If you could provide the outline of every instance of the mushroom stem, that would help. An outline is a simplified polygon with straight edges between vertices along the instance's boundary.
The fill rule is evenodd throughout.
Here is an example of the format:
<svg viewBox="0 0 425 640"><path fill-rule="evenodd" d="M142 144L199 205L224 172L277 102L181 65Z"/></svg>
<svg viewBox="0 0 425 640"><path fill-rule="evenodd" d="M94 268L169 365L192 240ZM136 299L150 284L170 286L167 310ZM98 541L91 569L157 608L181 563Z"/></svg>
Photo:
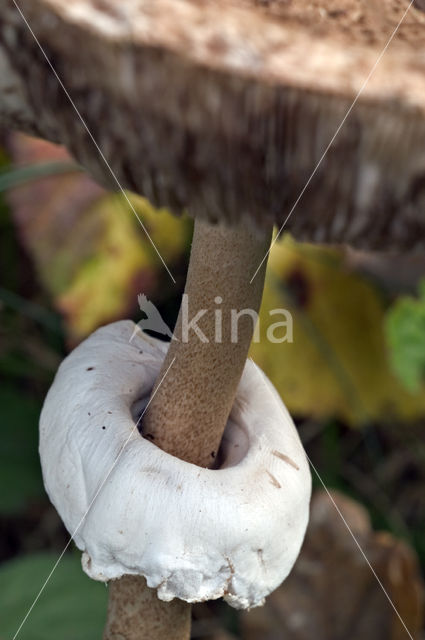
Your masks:
<svg viewBox="0 0 425 640"><path fill-rule="evenodd" d="M186 602L176 599L171 602L164 602L158 599L156 590L147 588L145 578L127 575L118 580L111 581L109 588L109 599L107 619L107 626L102 640L186 640L190 639L191 607Z"/></svg>
<svg viewBox="0 0 425 640"><path fill-rule="evenodd" d="M158 380L168 371L165 383L158 387L144 418L143 433L162 449L186 461L205 467L212 467L227 422L252 338L263 291L266 260L251 284L251 278L268 249L272 230L257 232L242 224L227 229L196 220L186 287L174 334L177 340L172 340Z"/></svg>
<svg viewBox="0 0 425 640"><path fill-rule="evenodd" d="M250 279L267 251L271 237L271 227L265 231L255 231L242 224L227 228L212 225L196 220L185 292L174 334L158 380L167 373L164 383L158 386L144 418L143 433L162 449L183 460L205 467L213 466L231 409L252 338L262 297L266 264L266 260L251 284ZM174 640L188 640L190 636L190 605L184 602L163 603L157 599L156 592L148 589L142 579L130 576L111 582L107 624L103 640L160 640L167 638Z"/></svg>

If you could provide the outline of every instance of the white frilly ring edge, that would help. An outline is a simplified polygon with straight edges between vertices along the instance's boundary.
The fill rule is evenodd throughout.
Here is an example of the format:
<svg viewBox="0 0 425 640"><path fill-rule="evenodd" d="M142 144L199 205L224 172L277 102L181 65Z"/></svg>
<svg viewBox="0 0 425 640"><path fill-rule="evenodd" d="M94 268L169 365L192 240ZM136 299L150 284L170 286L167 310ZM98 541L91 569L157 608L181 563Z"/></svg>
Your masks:
<svg viewBox="0 0 425 640"><path fill-rule="evenodd" d="M223 597L235 608L247 608L262 604L265 597L285 579L297 558L307 527L311 489L309 465L293 421L272 384L251 360L247 360L223 439L220 468L215 470L201 468L173 457L142 437L135 426L136 416L148 400L167 350L167 345L138 331L130 343L135 327L134 322L122 321L100 328L75 349L62 363L47 396L40 419L40 452L45 486L51 500L83 555L83 571L96 580L107 581L129 574L144 575L149 587L156 588L160 599L168 601L176 597L191 603Z"/></svg>

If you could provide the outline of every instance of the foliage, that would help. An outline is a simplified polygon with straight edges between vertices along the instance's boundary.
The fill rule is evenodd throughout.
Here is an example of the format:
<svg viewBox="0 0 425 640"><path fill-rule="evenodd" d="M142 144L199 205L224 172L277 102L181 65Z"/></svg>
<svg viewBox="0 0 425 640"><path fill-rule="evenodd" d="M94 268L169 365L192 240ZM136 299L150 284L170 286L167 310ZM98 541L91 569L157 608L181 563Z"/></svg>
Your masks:
<svg viewBox="0 0 425 640"><path fill-rule="evenodd" d="M81 339L99 326L122 316L123 311L132 306L139 289L151 295L159 283L159 272L162 272L162 266L149 240L138 225L133 213L122 196L106 196L92 205L92 210L85 212L80 221L80 228L76 230L76 235L85 235L84 228L97 220L100 228L93 238L87 255L74 267L73 274L58 293L56 301L58 307L65 315L70 336L75 340ZM158 213L142 198L130 195L131 202L150 231L150 235L154 244L161 246L163 259L170 264L183 252L187 239L187 227L164 211ZM56 257L59 262L63 257L58 253ZM72 239L65 251L71 249Z"/></svg>
<svg viewBox="0 0 425 640"><path fill-rule="evenodd" d="M287 235L283 240L275 244L269 260L269 268L260 316L261 326L261 341L253 346L251 352L254 358L267 373L292 412L297 415L306 415L321 419L335 416L355 426L373 421L416 420L425 414L425 394L409 392L390 369L384 326L387 303L373 283L346 268L343 250L298 244ZM292 343L273 344L265 339L265 332L270 322L268 311L273 308L286 308L292 313L294 334Z"/></svg>
<svg viewBox="0 0 425 640"><path fill-rule="evenodd" d="M12 170L7 168L0 172L0 192L25 184L33 180L37 180L41 178L81 171L81 167L72 162L68 162L52 161L54 162L39 163Z"/></svg>
<svg viewBox="0 0 425 640"><path fill-rule="evenodd" d="M70 343L75 344L99 326L119 318L131 311L140 291L150 296L161 290L163 297L169 295L171 282L154 247L159 245L163 261L172 268L185 253L191 233L191 224L188 219L178 220L166 211L156 211L145 199L132 194L110 194L97 185L86 175L80 172L69 173L69 168L74 166L63 148L16 134L11 145L14 162L34 162L32 170L26 164L24 168L14 169L10 178L7 173L0 174L4 182L26 175L32 178L30 182L8 192L8 198L21 239L30 254L40 281L51 296L56 308L63 314ZM52 176L52 172L65 174ZM44 179L33 180L38 175Z"/></svg>
<svg viewBox="0 0 425 640"><path fill-rule="evenodd" d="M19 640L90 640L100 638L106 614L107 592L104 585L90 580L82 571L80 562L77 554L66 554L54 571L31 614L19 633ZM27 612L57 561L57 555L50 553L39 553L9 561L0 567L0 640L8 640L13 637Z"/></svg>
<svg viewBox="0 0 425 640"><path fill-rule="evenodd" d="M417 298L409 297L399 298L390 309L386 316L385 328L390 350L390 356L391 364L396 374L407 389L413 393L421 392L425 379L425 279L420 284Z"/></svg>
<svg viewBox="0 0 425 640"><path fill-rule="evenodd" d="M11 385L5 385L0 388L0 405L2 409L2 445L0 449L0 486L4 488L0 493L0 513L9 514L18 512L24 508L30 500L37 498L43 494L38 453L38 439L37 426L40 409L40 401L26 394L23 401L22 394Z"/></svg>

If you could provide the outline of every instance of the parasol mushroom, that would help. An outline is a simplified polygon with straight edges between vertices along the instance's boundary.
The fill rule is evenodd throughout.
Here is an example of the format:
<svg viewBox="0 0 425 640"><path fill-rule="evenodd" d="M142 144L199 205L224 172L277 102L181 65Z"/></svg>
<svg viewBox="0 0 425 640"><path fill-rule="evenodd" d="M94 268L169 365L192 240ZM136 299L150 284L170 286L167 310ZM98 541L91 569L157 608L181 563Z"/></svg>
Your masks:
<svg viewBox="0 0 425 640"><path fill-rule="evenodd" d="M260 302L267 242L273 223L286 224L298 238L327 242L349 242L364 249L423 248L425 221L422 210L425 163L425 62L417 53L425 39L425 17L418 4L410 9L407 0L383 1L350 0L322 2L273 0L265 3L254 0L199 2L192 0L126 0L118 6L111 0L5 0L0 11L0 64L4 72L0 87L0 121L65 144L97 179L115 188L119 183L178 213L185 209L197 219L187 290L194 310L220 296L225 313L236 300L255 311ZM145 419L145 430L159 446L188 461L206 465L217 450L244 365L252 328L246 317L241 340L235 347L226 333L221 344L173 341L163 366L175 361L166 384L158 388ZM134 592L134 583L116 581L111 588L113 607ZM216 392L211 379L220 380L220 403L210 402L205 410L208 395ZM381 58L390 36L405 16L391 45ZM164 429L176 411L175 430ZM219 221L233 227L232 231L212 226ZM208 315L206 333L213 331Z"/></svg>

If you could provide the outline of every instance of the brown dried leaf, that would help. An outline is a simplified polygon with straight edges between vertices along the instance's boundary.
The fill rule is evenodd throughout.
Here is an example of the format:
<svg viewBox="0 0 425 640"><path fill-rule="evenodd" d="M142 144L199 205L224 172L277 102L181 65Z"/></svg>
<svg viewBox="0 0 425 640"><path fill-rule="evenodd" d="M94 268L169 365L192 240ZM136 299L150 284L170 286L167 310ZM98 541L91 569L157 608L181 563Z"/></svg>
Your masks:
<svg viewBox="0 0 425 640"><path fill-rule="evenodd" d="M265 607L242 614L243 640L359 640L405 640L407 633L328 495L322 491L316 493L312 501L310 523L302 551L293 571L285 582L268 599ZM332 497L414 639L419 637L423 613L424 587L420 577L417 556L408 545L389 534L373 531L366 510L354 501L337 492L332 492Z"/></svg>

